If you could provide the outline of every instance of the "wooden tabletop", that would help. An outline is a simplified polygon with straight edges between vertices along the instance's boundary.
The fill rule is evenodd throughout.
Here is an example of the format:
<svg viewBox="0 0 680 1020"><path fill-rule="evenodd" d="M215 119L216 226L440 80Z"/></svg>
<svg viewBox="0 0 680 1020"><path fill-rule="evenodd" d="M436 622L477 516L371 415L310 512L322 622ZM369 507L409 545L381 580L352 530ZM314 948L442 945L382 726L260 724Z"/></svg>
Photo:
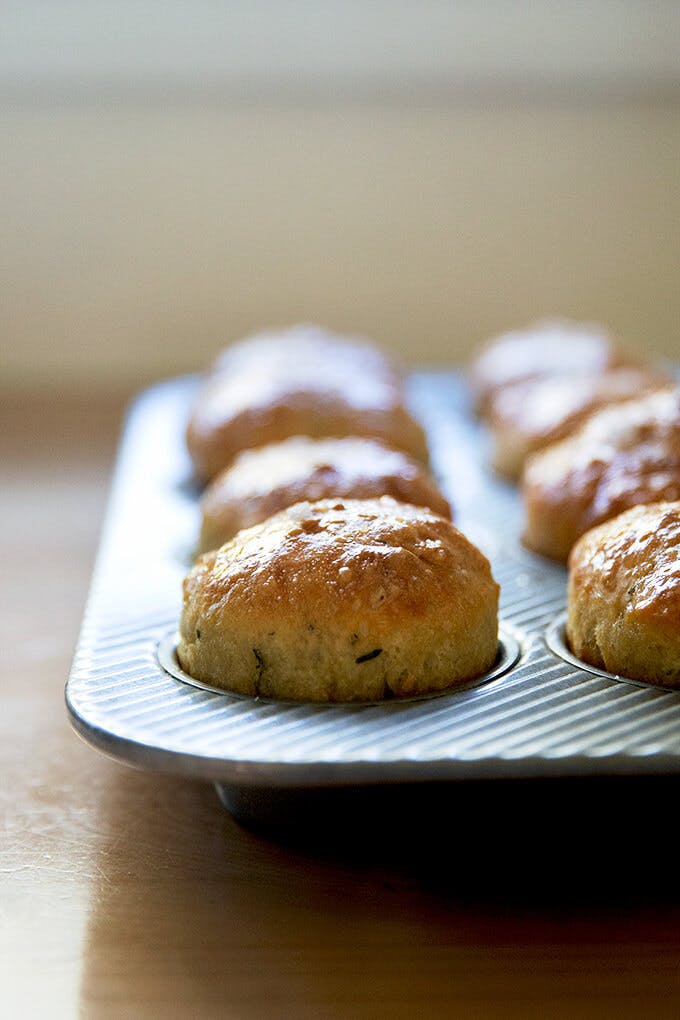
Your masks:
<svg viewBox="0 0 680 1020"><path fill-rule="evenodd" d="M63 695L95 551L122 401L5 396L1 420L4 668L0 750L0 925L1 1015L9 1017L179 1018L588 1017L676 1017L680 1015L680 895L649 878L677 869L675 844L651 830L635 872L644 878L634 889L619 880L602 895L596 875L605 873L612 854L583 837L578 855L558 867L589 872L592 881L564 883L564 869L546 883L546 846L528 839L523 883L514 882L507 853L519 836L505 820L483 868L474 870L465 854L469 834L455 825L427 827L407 811L387 830L350 815L340 835L316 831L313 817L305 831L279 836L248 831L227 815L210 786L131 770L105 758L76 737L67 723ZM442 815L455 824L456 801L442 789ZM665 809L673 820L677 804L671 799Z"/></svg>

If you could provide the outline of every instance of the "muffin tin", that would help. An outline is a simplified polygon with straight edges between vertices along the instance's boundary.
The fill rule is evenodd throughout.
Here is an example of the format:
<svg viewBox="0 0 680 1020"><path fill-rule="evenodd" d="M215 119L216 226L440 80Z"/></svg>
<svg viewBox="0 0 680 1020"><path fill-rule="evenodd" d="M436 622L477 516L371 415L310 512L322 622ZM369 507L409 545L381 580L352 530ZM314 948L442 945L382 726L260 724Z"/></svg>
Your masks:
<svg viewBox="0 0 680 1020"><path fill-rule="evenodd" d="M567 579L563 568L530 553L520 545L521 507L516 490L491 476L485 433L472 417L465 382L455 373L420 372L408 380L411 406L427 430L434 471L454 508L456 524L488 555L501 588L501 643L495 672L475 683L434 697L374 704L306 704L244 698L183 681L173 655L173 638L180 610L182 582L199 527L198 495L184 445L184 427L198 380L190 376L165 382L141 394L128 415L91 591L66 696L73 725L86 740L112 756L135 766L213 780L226 804L269 802L281 792L360 785L492 778L680 773L680 693L629 682L578 664L562 641Z"/></svg>

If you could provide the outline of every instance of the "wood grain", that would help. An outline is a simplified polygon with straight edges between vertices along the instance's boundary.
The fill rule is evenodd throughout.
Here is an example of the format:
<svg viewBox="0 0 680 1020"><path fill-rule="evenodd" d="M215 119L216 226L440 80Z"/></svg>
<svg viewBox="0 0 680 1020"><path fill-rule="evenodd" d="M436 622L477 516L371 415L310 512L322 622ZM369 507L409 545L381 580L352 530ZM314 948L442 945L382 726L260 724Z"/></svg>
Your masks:
<svg viewBox="0 0 680 1020"><path fill-rule="evenodd" d="M455 1017L476 1018L677 1016L680 1010L680 910L677 897L652 884L644 896L618 885L602 896L597 881L584 892L555 875L546 885L542 845L534 845L521 888L510 871L508 852L517 834L503 828L484 868L473 869L465 856L466 833L437 825L413 833L409 814L382 833L361 820L339 835L328 832L279 840L243 829L222 809L211 787L125 769L88 748L69 729L63 705L63 687L75 641L102 514L121 401L91 407L86 399L48 402L24 396L3 400L0 441L3 463L1 522L4 590L2 626L4 656L0 804L3 827L0 873L2 1015L99 1018L206 1017ZM594 876L608 868L584 834L583 858ZM650 843L648 860L636 870L646 883L664 854ZM533 867L544 883L532 883Z"/></svg>

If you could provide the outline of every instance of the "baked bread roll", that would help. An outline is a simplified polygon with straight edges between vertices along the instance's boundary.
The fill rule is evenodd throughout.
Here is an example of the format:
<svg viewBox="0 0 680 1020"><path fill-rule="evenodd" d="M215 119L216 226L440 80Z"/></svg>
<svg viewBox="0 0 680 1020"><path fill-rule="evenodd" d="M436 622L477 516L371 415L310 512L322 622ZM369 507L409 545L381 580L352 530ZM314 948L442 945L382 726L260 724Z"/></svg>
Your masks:
<svg viewBox="0 0 680 1020"><path fill-rule="evenodd" d="M310 701L363 701L423 694L451 687L489 671L496 659L498 590L487 559L449 521L429 511L383 497L377 500L352 500L299 503L236 536L232 541L200 558L185 579L178 658L183 669L200 681L246 695Z"/></svg>
<svg viewBox="0 0 680 1020"><path fill-rule="evenodd" d="M277 442L297 434L318 438L354 435L376 438L427 462L427 447L423 430L405 408L402 380L386 357L368 344L341 339L315 327L306 326L250 338L225 351L198 397L187 430L187 442L197 475L208 480L230 464L239 452Z"/></svg>
<svg viewBox="0 0 680 1020"><path fill-rule="evenodd" d="M588 532L574 546L569 559L567 639L574 654L586 663L629 678L680 687L680 502L661 502L633 508Z"/></svg>
<svg viewBox="0 0 680 1020"><path fill-rule="evenodd" d="M241 453L232 464L210 484L201 502L202 521L199 552L204 552L220 546L242 529L253 526L294 503L329 498L373 498L388 494L401 502L427 507L441 516L450 517L450 506L431 477L421 464L400 451L392 450L375 440L352 437L316 440L305 437L294 437L279 443Z"/></svg>
<svg viewBox="0 0 680 1020"><path fill-rule="evenodd" d="M574 374L595 373L629 363L630 359L620 352L612 336L602 327L594 324L573 322L568 320L543 320L522 329L502 334L484 345L472 362L470 376L477 411L484 417L488 415L494 394L504 387L526 380L547 376L560 377Z"/></svg>
<svg viewBox="0 0 680 1020"><path fill-rule="evenodd" d="M577 374L560 377L548 376L507 386L496 392L491 399L489 417L492 442L492 464L497 472L514 482L520 477L525 460L532 453L571 434L595 411L602 407L622 402L662 388L670 388L670 381L645 369L621 368L593 374Z"/></svg>
<svg viewBox="0 0 680 1020"><path fill-rule="evenodd" d="M570 437L533 455L527 461L523 481L525 516L524 544L538 553L564 561L578 538L592 527L612 518L633 505L680 499L680 392L676 389L656 393L596 412Z"/></svg>

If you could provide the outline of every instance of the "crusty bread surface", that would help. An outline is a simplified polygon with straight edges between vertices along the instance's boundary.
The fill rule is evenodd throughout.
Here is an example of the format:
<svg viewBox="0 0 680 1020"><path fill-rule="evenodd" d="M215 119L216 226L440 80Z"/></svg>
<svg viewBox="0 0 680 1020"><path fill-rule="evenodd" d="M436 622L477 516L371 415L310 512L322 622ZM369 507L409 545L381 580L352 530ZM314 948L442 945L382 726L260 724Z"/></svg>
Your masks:
<svg viewBox="0 0 680 1020"><path fill-rule="evenodd" d="M381 351L367 343L337 337L316 327L306 326L253 337L227 349L198 393L187 429L187 443L197 476L207 481L232 463L238 453L298 435L320 438L354 435L376 438L427 462L427 446L423 430L405 407L404 384L398 371Z"/></svg>
<svg viewBox="0 0 680 1020"><path fill-rule="evenodd" d="M399 503L387 496L374 500L327 500L297 504L238 534L219 549L201 556L186 578L178 658L185 671L198 680L246 695L309 701L367 701L437 692L481 675L493 665L497 652L498 589L485 556L448 521L427 509Z"/></svg>
<svg viewBox="0 0 680 1020"><path fill-rule="evenodd" d="M680 390L658 392L595 412L573 435L527 458L523 479L523 495L525 514L524 544L538 553L565 562L576 540L591 528L636 505L680 499Z"/></svg>
<svg viewBox="0 0 680 1020"><path fill-rule="evenodd" d="M298 502L332 498L374 498L387 494L401 502L428 507L440 516L451 517L450 506L423 465L403 452L391 449L376 440L354 437L316 440L298 436L257 449L241 452L232 465L214 479L204 494L201 504L202 521L199 551L204 552L222 545L239 531L259 523L281 510Z"/></svg>
<svg viewBox="0 0 680 1020"><path fill-rule="evenodd" d="M625 677L671 686L680 686L680 501L637 506L586 533L573 548L569 560L568 609L567 638L574 654L587 663Z"/></svg>
<svg viewBox="0 0 680 1020"><path fill-rule="evenodd" d="M492 464L497 472L512 481L518 480L528 455L570 435L597 410L672 386L671 381L659 373L639 368L620 368L602 372L543 377L507 386L497 392L492 399L489 417L492 442Z"/></svg>
<svg viewBox="0 0 680 1020"><path fill-rule="evenodd" d="M620 350L616 341L604 327L595 324L556 319L538 321L524 328L502 334L484 344L473 359L470 371L470 380L478 413L486 418L490 412L494 396L503 388L526 380L544 377L562 377L573 374L594 373L631 362L630 357Z"/></svg>

